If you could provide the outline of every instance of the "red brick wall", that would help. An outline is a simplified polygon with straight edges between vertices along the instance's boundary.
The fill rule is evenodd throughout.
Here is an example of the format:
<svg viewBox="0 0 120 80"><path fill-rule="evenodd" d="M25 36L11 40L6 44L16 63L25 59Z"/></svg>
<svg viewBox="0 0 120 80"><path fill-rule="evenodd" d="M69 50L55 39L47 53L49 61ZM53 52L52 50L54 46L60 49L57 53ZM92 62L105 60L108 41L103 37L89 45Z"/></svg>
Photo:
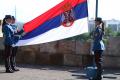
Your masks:
<svg viewBox="0 0 120 80"><path fill-rule="evenodd" d="M85 66L91 63L92 61L90 54L90 42L71 41L66 40L62 40L60 41L53 42L49 43L46 43L38 45L30 46L19 47L18 53L17 56L17 62L19 63L36 64L44 64L57 65L61 65L78 66ZM115 37L117 38L110 38L107 46L106 47L106 51L104 53L104 67L120 67L120 52L119 54L120 50L120 37ZM4 47L2 45L2 41L0 44L1 44L0 47L2 51ZM1 39L0 39L1 41L3 40Z"/></svg>

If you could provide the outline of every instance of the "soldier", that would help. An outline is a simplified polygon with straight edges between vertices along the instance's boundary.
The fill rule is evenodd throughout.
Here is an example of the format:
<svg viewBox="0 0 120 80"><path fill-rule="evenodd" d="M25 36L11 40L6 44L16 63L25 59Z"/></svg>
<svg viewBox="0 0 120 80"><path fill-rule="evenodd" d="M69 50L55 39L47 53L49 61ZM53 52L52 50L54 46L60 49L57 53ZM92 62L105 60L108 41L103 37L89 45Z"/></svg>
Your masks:
<svg viewBox="0 0 120 80"><path fill-rule="evenodd" d="M17 71L19 71L19 69L17 69L16 64L16 56L18 48L17 46L12 46L12 52L10 60L12 70ZM18 33L18 28L15 24L16 20L14 16L12 16L12 24L11 25L14 31L14 42L17 42L20 38L19 31Z"/></svg>
<svg viewBox="0 0 120 80"><path fill-rule="evenodd" d="M12 46L14 43L14 36L13 38L14 32L11 25L12 21L12 16L10 15L6 15L4 19L3 18L2 29L4 41L5 51L4 50L5 54L4 53L5 57L5 63L6 73L12 73L15 71L12 70L10 60L12 52Z"/></svg>
<svg viewBox="0 0 120 80"><path fill-rule="evenodd" d="M5 49L5 64L6 72L9 73L13 73L14 71L18 71L20 70L16 68L16 63L15 59L17 51L17 47L14 46L18 41L20 39L21 35L19 35L23 33L23 30L22 30L18 32L17 29L16 25L14 25L15 21L15 18L10 15L6 15L4 19L3 20L2 29L4 41Z"/></svg>
<svg viewBox="0 0 120 80"><path fill-rule="evenodd" d="M94 53L95 62L97 69L97 75L95 79L92 80L101 80L102 78L101 74L102 76L102 58L103 52L105 49L105 47L103 41L102 41L104 33L104 24L102 20L102 18L97 18L96 17L95 22L96 27L93 35L93 48L92 49Z"/></svg>

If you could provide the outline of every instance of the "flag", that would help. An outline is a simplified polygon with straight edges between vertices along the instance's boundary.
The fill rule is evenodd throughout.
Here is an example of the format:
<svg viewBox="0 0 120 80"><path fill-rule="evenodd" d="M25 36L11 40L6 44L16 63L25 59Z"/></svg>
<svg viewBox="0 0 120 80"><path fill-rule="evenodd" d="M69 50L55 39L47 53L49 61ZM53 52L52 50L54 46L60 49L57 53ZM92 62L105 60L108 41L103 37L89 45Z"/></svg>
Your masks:
<svg viewBox="0 0 120 80"><path fill-rule="evenodd" d="M65 0L63 1L52 8L48 10L39 16L28 22L24 24L23 28L26 33L16 44L16 46L34 45L37 44L44 43L48 42L55 41L71 37L84 33L88 32L88 13L87 0ZM47 5L51 4L49 3L50 4L45 4ZM53 0L55 1L57 0Z"/></svg>

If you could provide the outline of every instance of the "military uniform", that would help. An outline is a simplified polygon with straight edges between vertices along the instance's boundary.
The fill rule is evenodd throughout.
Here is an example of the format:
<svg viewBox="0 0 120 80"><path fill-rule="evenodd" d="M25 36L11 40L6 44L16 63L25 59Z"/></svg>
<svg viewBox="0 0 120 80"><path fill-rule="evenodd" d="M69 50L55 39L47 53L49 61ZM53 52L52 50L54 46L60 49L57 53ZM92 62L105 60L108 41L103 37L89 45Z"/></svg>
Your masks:
<svg viewBox="0 0 120 80"><path fill-rule="evenodd" d="M93 48L92 49L94 53L95 62L97 67L97 77L95 78L98 78L93 80L101 80L102 78L101 79L102 71L102 58L103 52L105 49L105 48L104 44L102 40L104 33L100 27L100 25L98 25L98 28L97 26L94 32L93 39Z"/></svg>
<svg viewBox="0 0 120 80"><path fill-rule="evenodd" d="M12 46L14 43L14 33L11 25L9 24L5 24L7 25L4 25L2 29L3 33L4 42L5 48L5 55L4 53L5 57L5 64L6 72L13 72L11 66L11 60L12 50Z"/></svg>
<svg viewBox="0 0 120 80"><path fill-rule="evenodd" d="M17 27L15 25L7 24L5 25L4 25L2 29L3 33L4 42L5 48L5 64L6 72L18 71L18 69L16 67L16 63L15 56L16 58L17 48L19 47L13 47L12 45L16 44L20 38L20 36L17 36L23 32L23 30L18 33L19 32L15 31Z"/></svg>
<svg viewBox="0 0 120 80"><path fill-rule="evenodd" d="M12 70L17 71L18 71L20 70L16 68L16 56L18 48L17 46L13 47L12 48L12 52L10 60ZM17 26L13 24L11 25L14 32L14 43L18 42L18 41L20 38L19 34L17 30ZM17 35L17 36L16 37L16 35Z"/></svg>

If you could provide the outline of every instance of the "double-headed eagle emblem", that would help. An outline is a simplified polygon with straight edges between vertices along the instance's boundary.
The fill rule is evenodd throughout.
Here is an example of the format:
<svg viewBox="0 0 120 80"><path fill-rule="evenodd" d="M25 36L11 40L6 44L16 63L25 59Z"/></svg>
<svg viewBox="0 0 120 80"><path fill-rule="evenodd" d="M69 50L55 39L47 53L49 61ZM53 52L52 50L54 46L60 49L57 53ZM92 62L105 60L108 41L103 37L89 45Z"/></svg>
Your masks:
<svg viewBox="0 0 120 80"><path fill-rule="evenodd" d="M61 21L63 26L68 27L72 26L75 20L75 17L72 5L70 3L66 3L62 8L63 11L64 9L64 13L62 13L61 18L62 16Z"/></svg>

